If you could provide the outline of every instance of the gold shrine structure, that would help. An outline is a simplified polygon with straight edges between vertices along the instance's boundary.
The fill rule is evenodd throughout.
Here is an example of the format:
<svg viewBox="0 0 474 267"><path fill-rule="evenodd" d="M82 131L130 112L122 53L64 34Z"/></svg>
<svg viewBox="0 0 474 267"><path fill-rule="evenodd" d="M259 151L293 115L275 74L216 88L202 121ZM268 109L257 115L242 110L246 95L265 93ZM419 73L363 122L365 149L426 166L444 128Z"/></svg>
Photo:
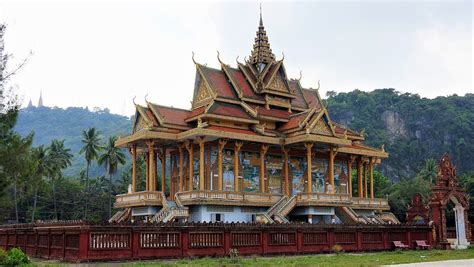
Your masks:
<svg viewBox="0 0 474 267"><path fill-rule="evenodd" d="M117 195L114 207L119 210L109 221L116 222L135 220L162 222L181 220L200 222L249 222L256 221L264 223L298 221L313 223L398 223L397 219L390 213L387 198L375 198L374 185L374 166L389 155L383 148L378 149L363 144L364 134L349 129L332 121L317 89L303 88L299 79L291 79L287 77L283 58L278 61L273 53L260 14L260 21L254 45L249 58L233 67L221 61L218 54L219 70L193 61L197 70L191 110L187 110L159 105L147 101L145 106L137 105L132 134L117 139L116 146L129 149L132 160L132 182L128 193ZM146 164L146 177L137 177L137 157L143 157ZM145 188L138 190L137 179L145 179ZM352 172L356 173L356 185L353 189Z"/></svg>

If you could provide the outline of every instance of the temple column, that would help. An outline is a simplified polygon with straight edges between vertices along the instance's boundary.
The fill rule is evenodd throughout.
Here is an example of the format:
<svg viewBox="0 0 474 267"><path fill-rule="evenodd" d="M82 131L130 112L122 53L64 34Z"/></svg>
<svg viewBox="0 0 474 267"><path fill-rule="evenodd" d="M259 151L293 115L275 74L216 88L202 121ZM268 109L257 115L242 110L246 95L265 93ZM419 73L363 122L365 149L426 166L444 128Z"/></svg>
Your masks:
<svg viewBox="0 0 474 267"><path fill-rule="evenodd" d="M136 144L133 144L131 148L130 147L130 152L132 159L132 186L131 193L136 192L136 188L137 172L136 155L137 157L136 150Z"/></svg>
<svg viewBox="0 0 474 267"><path fill-rule="evenodd" d="M166 147L162 147L161 154L160 152L161 167L162 165L161 172L161 190L164 194L166 190ZM171 183L171 178L170 180L170 185Z"/></svg>
<svg viewBox="0 0 474 267"><path fill-rule="evenodd" d="M358 197L363 197L362 180L362 159L360 156L357 161L357 181L358 187L357 185L358 193Z"/></svg>
<svg viewBox="0 0 474 267"><path fill-rule="evenodd" d="M370 196L373 200L374 198L374 166L374 160L375 159L371 158L369 164L370 183Z"/></svg>
<svg viewBox="0 0 474 267"><path fill-rule="evenodd" d="M288 160L289 162L288 154L290 149L288 148L282 147L282 149L284 156L284 180L285 184L284 189L284 193L286 196L290 196L289 187L289 167Z"/></svg>
<svg viewBox="0 0 474 267"><path fill-rule="evenodd" d="M265 181L265 163L264 158L266 153L267 153L269 146L268 144L263 144L261 145L260 154L260 191L261 193L265 193L266 192Z"/></svg>
<svg viewBox="0 0 474 267"><path fill-rule="evenodd" d="M348 192L350 197L352 197L353 196L352 191L352 166L355 159L353 156L350 156L349 160L348 161Z"/></svg>
<svg viewBox="0 0 474 267"><path fill-rule="evenodd" d="M334 161L337 154L338 153L337 150L331 147L330 146L329 153L329 161L328 165L329 179L329 183L331 187L330 193L334 193L335 192L334 175Z"/></svg>
<svg viewBox="0 0 474 267"><path fill-rule="evenodd" d="M192 177L193 179L193 145L191 141L187 140L186 139L185 146L189 155L189 161L188 159L189 165L188 163L189 167L188 172L189 170L188 189L189 191L193 190Z"/></svg>
<svg viewBox="0 0 474 267"><path fill-rule="evenodd" d="M205 162L204 153L204 147L205 149L204 142L204 137L198 137L197 139L199 146L199 189L201 190L205 190L204 173Z"/></svg>
<svg viewBox="0 0 474 267"><path fill-rule="evenodd" d="M184 191L183 188L184 184L183 181L183 173L184 155L183 150L184 146L183 144L179 144L178 146L179 156L179 185L178 192Z"/></svg>
<svg viewBox="0 0 474 267"><path fill-rule="evenodd" d="M236 141L234 147L234 190L235 192L239 192L239 154L240 150L243 145L243 142L239 141Z"/></svg>
<svg viewBox="0 0 474 267"><path fill-rule="evenodd" d="M154 141L152 140L148 140L150 141L147 141L148 150L149 160L149 166L148 164L149 170L149 189L150 191L154 191L157 189L154 187L154 183L156 179L155 172L156 171L155 166L155 158L154 145Z"/></svg>
<svg viewBox="0 0 474 267"><path fill-rule="evenodd" d="M366 160L364 163L364 197L367 198L368 196L368 179L367 175L368 171L368 163Z"/></svg>
<svg viewBox="0 0 474 267"><path fill-rule="evenodd" d="M312 151L313 143L305 143L305 145L307 152L307 190L306 188L307 193L312 193Z"/></svg>
<svg viewBox="0 0 474 267"><path fill-rule="evenodd" d="M150 191L150 186L149 169L150 171L149 164L149 153L147 152L146 151L144 155L146 168L145 172L146 178L145 176L146 180L146 191Z"/></svg>
<svg viewBox="0 0 474 267"><path fill-rule="evenodd" d="M221 139L219 139L218 144L218 191L223 191L223 150L227 142L227 140Z"/></svg>

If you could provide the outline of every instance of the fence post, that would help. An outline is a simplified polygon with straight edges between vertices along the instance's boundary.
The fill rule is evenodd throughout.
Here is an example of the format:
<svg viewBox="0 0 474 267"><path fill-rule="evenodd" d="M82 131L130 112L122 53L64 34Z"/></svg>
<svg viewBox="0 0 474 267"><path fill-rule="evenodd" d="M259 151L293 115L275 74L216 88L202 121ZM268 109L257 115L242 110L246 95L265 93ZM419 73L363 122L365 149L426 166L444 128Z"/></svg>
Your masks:
<svg viewBox="0 0 474 267"><path fill-rule="evenodd" d="M334 241L335 240L334 236L335 234L334 227L333 225L327 230L328 238L329 250L331 253L333 245L335 244Z"/></svg>
<svg viewBox="0 0 474 267"><path fill-rule="evenodd" d="M414 229L411 227L407 228L405 228L407 243L407 244L411 249L413 246L413 245L411 241L411 231Z"/></svg>
<svg viewBox="0 0 474 267"><path fill-rule="evenodd" d="M362 251L363 249L362 243L363 239L363 232L361 227L357 227L356 234L357 249L358 251Z"/></svg>
<svg viewBox="0 0 474 267"><path fill-rule="evenodd" d="M81 230L81 231L79 235L79 261L84 261L88 260L89 239L89 237L90 229L88 228Z"/></svg>

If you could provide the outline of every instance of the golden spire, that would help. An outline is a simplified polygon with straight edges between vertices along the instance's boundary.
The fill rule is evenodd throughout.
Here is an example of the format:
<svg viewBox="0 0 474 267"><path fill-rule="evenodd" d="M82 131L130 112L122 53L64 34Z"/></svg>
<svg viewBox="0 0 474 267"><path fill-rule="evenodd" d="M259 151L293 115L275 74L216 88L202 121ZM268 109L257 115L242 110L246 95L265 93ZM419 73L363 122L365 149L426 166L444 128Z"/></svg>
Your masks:
<svg viewBox="0 0 474 267"><path fill-rule="evenodd" d="M271 62L275 61L275 56L270 48L270 46L263 23L261 7L260 5L260 21L258 29L257 34L253 48L249 61L252 64L258 64L258 69L263 66L259 64L267 64ZM260 69L263 70L263 68Z"/></svg>

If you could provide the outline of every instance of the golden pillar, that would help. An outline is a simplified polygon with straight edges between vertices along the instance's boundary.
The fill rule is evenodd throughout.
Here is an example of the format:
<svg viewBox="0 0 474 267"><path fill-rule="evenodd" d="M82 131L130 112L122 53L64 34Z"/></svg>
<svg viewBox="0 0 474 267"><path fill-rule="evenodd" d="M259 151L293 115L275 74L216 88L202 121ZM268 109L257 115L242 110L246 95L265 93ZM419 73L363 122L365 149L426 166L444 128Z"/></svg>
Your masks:
<svg viewBox="0 0 474 267"><path fill-rule="evenodd" d="M358 188L357 186L358 192L358 197L363 197L362 184L362 163L362 158L359 158L357 162L357 178Z"/></svg>
<svg viewBox="0 0 474 267"><path fill-rule="evenodd" d="M265 163L264 158L266 153L267 153L269 146L268 144L263 144L261 145L260 154L260 191L261 193L265 193L266 192L265 179Z"/></svg>
<svg viewBox="0 0 474 267"><path fill-rule="evenodd" d="M374 198L374 166L374 160L375 159L371 158L369 164L370 183L370 196L373 200Z"/></svg>
<svg viewBox="0 0 474 267"><path fill-rule="evenodd" d="M156 190L155 185L156 175L155 177L156 172L155 163L154 141L152 140L147 141L147 143L148 148L149 162L148 166L149 168L149 189L150 191L154 191Z"/></svg>
<svg viewBox="0 0 474 267"><path fill-rule="evenodd" d="M234 191L237 192L239 191L239 154L240 150L243 145L243 142L239 141L236 141L234 147Z"/></svg>
<svg viewBox="0 0 474 267"><path fill-rule="evenodd" d="M197 139L199 146L199 188L200 190L204 190L205 189L204 174L205 161L204 154L204 150L205 146L204 141L204 137L198 137Z"/></svg>
<svg viewBox="0 0 474 267"><path fill-rule="evenodd" d="M334 175L334 161L337 154L338 153L337 150L331 147L330 146L329 153L329 161L328 165L329 179L329 183L331 187L330 193L334 193L335 192Z"/></svg>
<svg viewBox="0 0 474 267"><path fill-rule="evenodd" d="M193 176L193 143L188 140L185 141L185 146L188 152L189 158L188 162L189 167L188 172L189 170L188 185L188 191L194 190L193 189L193 180L192 182Z"/></svg>
<svg viewBox="0 0 474 267"><path fill-rule="evenodd" d="M184 155L183 150L184 146L183 144L179 144L178 146L179 156L179 187L178 192L184 191L183 188L184 185L183 180L183 173Z"/></svg>
<svg viewBox="0 0 474 267"><path fill-rule="evenodd" d="M284 180L285 184L284 189L284 193L286 196L290 196L289 187L289 159L288 154L290 149L288 148L282 147L282 149L284 156Z"/></svg>
<svg viewBox="0 0 474 267"><path fill-rule="evenodd" d="M150 170L149 165L149 153L147 152L146 151L144 155L146 168L145 172L146 178L145 176L146 180L146 191L150 191L150 187L149 168Z"/></svg>
<svg viewBox="0 0 474 267"><path fill-rule="evenodd" d="M367 198L368 196L368 179L367 175L368 169L367 167L368 163L366 160L364 163L364 197Z"/></svg>
<svg viewBox="0 0 474 267"><path fill-rule="evenodd" d="M130 153L132 157L132 192L136 192L137 171L136 156L137 156L136 151L136 143L135 145L134 143L130 149Z"/></svg>
<svg viewBox="0 0 474 267"><path fill-rule="evenodd" d="M162 166L161 171L161 190L164 194L166 190L166 147L162 147L161 153L158 155L160 155L161 165Z"/></svg>
<svg viewBox="0 0 474 267"><path fill-rule="evenodd" d="M355 159L353 156L350 156L349 160L348 161L348 190L349 196L353 197L352 190L352 166Z"/></svg>
<svg viewBox="0 0 474 267"><path fill-rule="evenodd" d="M307 193L312 193L312 151L313 143L308 143L310 142L306 143L305 142L305 146L307 151L307 190L306 188Z"/></svg>
<svg viewBox="0 0 474 267"><path fill-rule="evenodd" d="M223 150L227 142L227 140L223 139L219 139L218 144L218 191L223 191Z"/></svg>

